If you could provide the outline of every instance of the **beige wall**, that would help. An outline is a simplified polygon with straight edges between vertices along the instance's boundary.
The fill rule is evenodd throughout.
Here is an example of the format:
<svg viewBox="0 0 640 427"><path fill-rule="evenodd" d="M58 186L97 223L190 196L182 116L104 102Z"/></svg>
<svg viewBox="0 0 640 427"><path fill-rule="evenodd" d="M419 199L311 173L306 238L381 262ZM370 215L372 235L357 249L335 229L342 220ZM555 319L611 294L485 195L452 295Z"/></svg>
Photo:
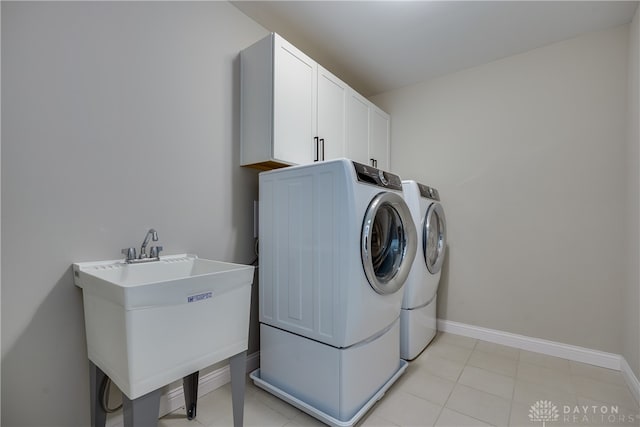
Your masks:
<svg viewBox="0 0 640 427"><path fill-rule="evenodd" d="M640 162L640 39L640 9L637 9L629 31L628 76L628 149L627 160L628 182L628 245L627 259L628 267L628 277L625 298L625 315L623 329L623 355L635 373L636 377L640 379L640 252L639 248L640 240L640 176L639 172Z"/></svg>
<svg viewBox="0 0 640 427"><path fill-rule="evenodd" d="M142 2L2 3L2 426L85 426L89 424L88 371L81 291L74 286L70 267L73 262L120 258L120 248L139 245L147 229L155 226L167 254L191 252L207 258L244 263L253 261L253 201L257 196L257 172L239 167L239 51L265 35L267 31L226 2Z"/></svg>
<svg viewBox="0 0 640 427"><path fill-rule="evenodd" d="M439 188L448 220L449 253L439 292L439 318L616 353L622 352L621 329L627 234L625 227L626 211L627 65L628 25L568 40L371 98L392 116L391 168L405 178L418 180Z"/></svg>

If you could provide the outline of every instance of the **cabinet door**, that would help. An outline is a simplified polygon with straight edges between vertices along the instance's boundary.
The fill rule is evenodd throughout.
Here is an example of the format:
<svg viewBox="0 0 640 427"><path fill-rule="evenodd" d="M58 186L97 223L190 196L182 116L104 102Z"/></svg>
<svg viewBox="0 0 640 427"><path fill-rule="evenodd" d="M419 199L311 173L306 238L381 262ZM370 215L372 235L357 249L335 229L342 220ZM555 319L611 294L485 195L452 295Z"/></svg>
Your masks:
<svg viewBox="0 0 640 427"><path fill-rule="evenodd" d="M345 157L346 109L348 86L324 68L318 65L317 124L317 134L320 139L320 154L318 157L322 160L326 160Z"/></svg>
<svg viewBox="0 0 640 427"><path fill-rule="evenodd" d="M274 37L274 71L273 94L274 100L273 123L273 158L292 164L303 164L312 162L315 149L314 141L316 126L317 65L314 61L278 35Z"/></svg>
<svg viewBox="0 0 640 427"><path fill-rule="evenodd" d="M365 164L370 164L368 148L369 140L369 101L364 98L354 91L350 89L347 99L346 142L346 153L347 157L355 161Z"/></svg>
<svg viewBox="0 0 640 427"><path fill-rule="evenodd" d="M389 142L390 128L390 116L375 106L370 106L370 124L369 147L369 158L372 158L376 160L377 168L385 170L389 170L390 166L389 161L389 156L390 146Z"/></svg>

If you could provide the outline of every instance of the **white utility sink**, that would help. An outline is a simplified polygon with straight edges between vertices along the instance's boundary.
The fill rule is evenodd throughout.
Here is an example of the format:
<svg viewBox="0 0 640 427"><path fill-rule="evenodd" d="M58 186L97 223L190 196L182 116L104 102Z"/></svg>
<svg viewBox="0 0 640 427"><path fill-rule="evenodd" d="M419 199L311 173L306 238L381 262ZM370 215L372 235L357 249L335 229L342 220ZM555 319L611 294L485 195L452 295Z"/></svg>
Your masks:
<svg viewBox="0 0 640 427"><path fill-rule="evenodd" d="M121 260L79 263L73 264L75 285L83 289L84 309L89 359L111 378L130 399L135 399L172 382L246 350L248 342L250 304L254 267L202 259L194 255L161 256L159 261L135 264L128 264Z"/></svg>

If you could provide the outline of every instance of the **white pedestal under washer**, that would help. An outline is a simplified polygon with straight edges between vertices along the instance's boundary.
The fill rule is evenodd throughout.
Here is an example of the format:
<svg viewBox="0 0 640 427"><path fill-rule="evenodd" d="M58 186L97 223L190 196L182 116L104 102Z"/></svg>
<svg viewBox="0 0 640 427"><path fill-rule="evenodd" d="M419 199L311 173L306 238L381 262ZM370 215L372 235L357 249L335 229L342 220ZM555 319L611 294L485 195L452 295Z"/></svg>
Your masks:
<svg viewBox="0 0 640 427"><path fill-rule="evenodd" d="M261 370L253 376L257 384L329 424L352 426L381 395L381 388L390 386L406 367L399 354L400 312L403 295L402 288L416 255L417 235L411 215L402 195L402 185L399 176L345 159L328 161L260 173L260 271L259 284L261 336Z"/></svg>
<svg viewBox="0 0 640 427"><path fill-rule="evenodd" d="M405 360L412 360L420 354L436 334L436 317L437 291L446 249L446 224L444 212L437 189L410 180L402 181L405 200L411 212L418 233L418 252L413 263L411 271L405 284L401 315L401 343L400 348L401 358Z"/></svg>

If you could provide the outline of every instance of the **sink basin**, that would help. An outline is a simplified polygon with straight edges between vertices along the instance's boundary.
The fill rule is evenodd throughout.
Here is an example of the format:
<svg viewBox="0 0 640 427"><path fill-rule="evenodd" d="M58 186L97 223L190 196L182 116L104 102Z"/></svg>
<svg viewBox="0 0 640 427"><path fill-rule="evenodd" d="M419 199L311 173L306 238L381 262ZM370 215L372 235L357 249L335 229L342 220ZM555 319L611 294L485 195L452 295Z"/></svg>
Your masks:
<svg viewBox="0 0 640 427"><path fill-rule="evenodd" d="M130 399L134 399L183 377L241 352L247 350L251 291L254 267L203 259L187 254L160 257L159 261L137 264L128 264L121 260L79 263L73 264L75 285L82 288L89 359L107 374Z"/></svg>

